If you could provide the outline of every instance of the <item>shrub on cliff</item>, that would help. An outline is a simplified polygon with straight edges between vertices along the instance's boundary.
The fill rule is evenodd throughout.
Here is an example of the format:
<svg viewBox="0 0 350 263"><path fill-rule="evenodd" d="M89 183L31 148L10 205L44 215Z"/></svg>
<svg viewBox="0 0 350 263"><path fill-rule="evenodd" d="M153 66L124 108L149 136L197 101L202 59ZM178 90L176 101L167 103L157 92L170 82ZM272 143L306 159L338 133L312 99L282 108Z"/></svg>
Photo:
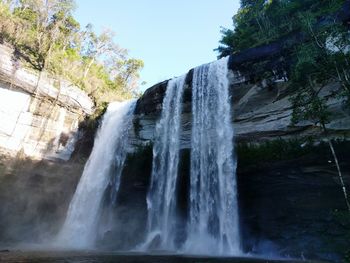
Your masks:
<svg viewBox="0 0 350 263"><path fill-rule="evenodd" d="M41 0L23 0L19 1L11 0L2 0L0 4L0 40L15 47L15 57L25 62L27 66L39 71L39 81L44 70L59 80L67 79L88 93L99 104L104 101L120 100L134 96L138 84L139 72L143 67L143 62L137 59L129 58L127 54L127 50L120 47L113 40L114 34L110 31L105 31L98 35L92 30L93 26L89 25L82 29L71 13L75 6L74 0L51 0L47 1Z"/></svg>

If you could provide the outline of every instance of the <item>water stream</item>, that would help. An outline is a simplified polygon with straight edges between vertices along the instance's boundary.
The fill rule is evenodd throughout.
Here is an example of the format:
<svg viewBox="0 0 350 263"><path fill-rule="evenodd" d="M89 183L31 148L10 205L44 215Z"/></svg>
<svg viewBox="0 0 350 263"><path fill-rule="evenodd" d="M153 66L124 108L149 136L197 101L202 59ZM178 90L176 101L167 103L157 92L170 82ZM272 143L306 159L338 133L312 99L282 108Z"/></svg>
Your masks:
<svg viewBox="0 0 350 263"><path fill-rule="evenodd" d="M188 226L188 237L185 248L188 252L203 254L225 254L238 255L240 251L240 245L238 215L236 181L236 161L233 155L234 151L233 138L234 134L232 123L231 108L229 100L227 58L224 58L218 61L195 68L193 77L192 90L192 132L191 155L190 202L190 216Z"/></svg>
<svg viewBox="0 0 350 263"><path fill-rule="evenodd" d="M147 198L148 214L148 225L146 246L152 246L151 242L158 239L157 249L175 250L176 222L176 185L178 174L180 128L182 108L182 98L185 76L170 80L168 83L165 97L163 102L162 113L161 117L156 127L156 135L153 148L153 160L151 182Z"/></svg>
<svg viewBox="0 0 350 263"><path fill-rule="evenodd" d="M132 121L132 116L135 106L135 101L120 102L111 103L103 117L102 124L96 136L92 152L86 164L81 178L69 207L67 214L66 219L57 239L57 244L62 247L73 248L93 248L97 233L97 225L99 218L101 202L108 183L112 181L114 185L114 192L118 192L120 181L120 177L126 155L127 137Z"/></svg>
<svg viewBox="0 0 350 263"><path fill-rule="evenodd" d="M186 191L179 191L178 186L184 184L178 175L183 97L186 76L175 78L168 82L160 118L156 126L153 144L153 153L152 170L147 197L148 218L144 243L139 247L143 251L163 250L164 251L208 255L232 255L236 256L241 254L240 244L236 181L236 162L234 153L232 117L229 92L227 57L218 61L195 68L192 81L192 128L189 184ZM108 108L96 138L94 147L70 205L66 220L59 235L59 241L63 246L71 248L92 248L97 236L97 226L101 212L101 202L108 184L112 184L112 200L116 200L119 188L121 175L126 155L127 140L128 132L132 123L135 101L120 103L112 103ZM178 199L180 193L185 194L188 200L188 212L186 216L179 215ZM110 227L101 223L106 228Z"/></svg>

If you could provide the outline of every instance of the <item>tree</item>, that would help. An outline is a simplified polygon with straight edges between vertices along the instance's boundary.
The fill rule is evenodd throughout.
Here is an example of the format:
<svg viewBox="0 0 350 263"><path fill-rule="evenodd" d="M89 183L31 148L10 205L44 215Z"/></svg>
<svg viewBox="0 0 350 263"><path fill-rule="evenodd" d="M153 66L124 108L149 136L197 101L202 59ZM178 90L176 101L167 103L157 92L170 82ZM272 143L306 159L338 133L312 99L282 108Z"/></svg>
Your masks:
<svg viewBox="0 0 350 263"><path fill-rule="evenodd" d="M311 41L300 45L297 49L297 62L293 68L292 81L292 86L297 86L296 95L292 98L293 110L292 123L296 123L302 120L308 120L319 126L325 137L330 148L336 167L347 207L350 213L350 204L348 194L339 163L332 140L328 134L327 125L330 121L330 114L328 110L327 101L331 98L335 97L349 101L349 78L350 74L349 63L349 51L347 51L350 45L347 28L335 23L329 23L322 26L318 25L314 15L309 12L305 12L300 18L301 26L310 36ZM340 82L340 88L332 93L321 95L323 89L329 82Z"/></svg>
<svg viewBox="0 0 350 263"><path fill-rule="evenodd" d="M326 17L337 11L344 2L344 0L326 0L322 1L306 0L291 0L287 1L275 0L242 0L240 8L237 13L233 18L233 29L221 31L222 35L219 48L215 49L219 52L219 57L225 56L228 50L233 53L257 46L267 44L282 37L301 30L300 15L309 11L317 17Z"/></svg>
<svg viewBox="0 0 350 263"><path fill-rule="evenodd" d="M142 60L132 58L132 59L123 60L118 62L117 61L116 67L117 65L117 74L115 74L115 83L120 86L129 91L130 91L134 92L135 90L138 86L139 75L139 71L144 67L144 64Z"/></svg>
<svg viewBox="0 0 350 263"><path fill-rule="evenodd" d="M45 70L53 48L55 45L59 44L63 37L64 33L61 31L64 27L73 10L74 6L73 0L21 0L18 7L16 8L14 13L16 16L25 20L33 26L27 34L21 46L24 47L24 52L29 52L29 55L35 55L30 57L34 57L34 61L31 63L40 71Z"/></svg>
<svg viewBox="0 0 350 263"><path fill-rule="evenodd" d="M113 42L114 32L109 30L104 30L98 37L92 30L92 26L88 25L84 34L86 38L85 41L87 41L87 48L85 51L85 56L89 62L86 66L83 77L85 79L90 70L94 62L102 55L107 58L117 59L121 58L125 58L126 54L126 50L121 48Z"/></svg>
<svg viewBox="0 0 350 263"><path fill-rule="evenodd" d="M346 205L350 213L350 204L345 183L344 182L343 177L339 163L338 158L336 154L332 140L328 135L328 131L326 125L329 121L329 117L330 115L327 108L326 99L319 96L320 90L316 88L311 84L296 95L292 100L293 106L293 110L292 123L295 124L302 120L308 120L313 122L317 126L318 124L325 137L330 148L337 169L338 175L341 185Z"/></svg>
<svg viewBox="0 0 350 263"><path fill-rule="evenodd" d="M213 50L219 52L219 58L225 57L229 55L234 53L233 42L234 44L234 31L230 29L225 28L221 28L221 31L220 31L222 34L221 40L219 42L219 47Z"/></svg>

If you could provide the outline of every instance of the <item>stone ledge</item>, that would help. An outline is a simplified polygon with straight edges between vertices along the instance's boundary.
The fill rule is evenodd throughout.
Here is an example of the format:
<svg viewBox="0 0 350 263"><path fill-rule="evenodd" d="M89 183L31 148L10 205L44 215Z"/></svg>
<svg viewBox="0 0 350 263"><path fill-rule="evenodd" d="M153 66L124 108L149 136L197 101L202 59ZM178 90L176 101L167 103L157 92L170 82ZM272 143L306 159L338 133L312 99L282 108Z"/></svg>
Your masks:
<svg viewBox="0 0 350 263"><path fill-rule="evenodd" d="M22 90L32 95L36 93L40 96L47 97L53 100L57 100L58 104L67 107L72 107L76 109L81 109L86 114L92 114L94 105L92 101L85 92L67 81L63 80L60 81L60 88L57 88L58 82L54 79L50 77L45 73L43 73L37 89L36 88L39 78L39 74L33 70L29 70L22 67L19 62L13 59L13 54L14 50L10 47L5 45L0 45L0 79L7 83L12 83L11 87Z"/></svg>

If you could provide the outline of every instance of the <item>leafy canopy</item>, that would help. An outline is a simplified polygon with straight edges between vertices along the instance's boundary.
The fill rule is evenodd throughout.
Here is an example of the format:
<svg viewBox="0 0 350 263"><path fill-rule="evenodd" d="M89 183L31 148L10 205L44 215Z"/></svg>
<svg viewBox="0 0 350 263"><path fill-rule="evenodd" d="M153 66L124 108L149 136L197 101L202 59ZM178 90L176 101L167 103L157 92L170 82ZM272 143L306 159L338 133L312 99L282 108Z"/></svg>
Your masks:
<svg viewBox="0 0 350 263"><path fill-rule="evenodd" d="M95 33L91 24L82 29L73 16L75 5L74 0L0 0L0 40L15 47L17 57L21 59L27 67L40 71L45 71L53 77L60 79L67 79L85 91L94 99L97 104L102 104L103 101L120 100L134 96L139 85L139 73L144 65L140 59L129 58L127 50L118 46L114 41L114 33L107 29L99 35Z"/></svg>

